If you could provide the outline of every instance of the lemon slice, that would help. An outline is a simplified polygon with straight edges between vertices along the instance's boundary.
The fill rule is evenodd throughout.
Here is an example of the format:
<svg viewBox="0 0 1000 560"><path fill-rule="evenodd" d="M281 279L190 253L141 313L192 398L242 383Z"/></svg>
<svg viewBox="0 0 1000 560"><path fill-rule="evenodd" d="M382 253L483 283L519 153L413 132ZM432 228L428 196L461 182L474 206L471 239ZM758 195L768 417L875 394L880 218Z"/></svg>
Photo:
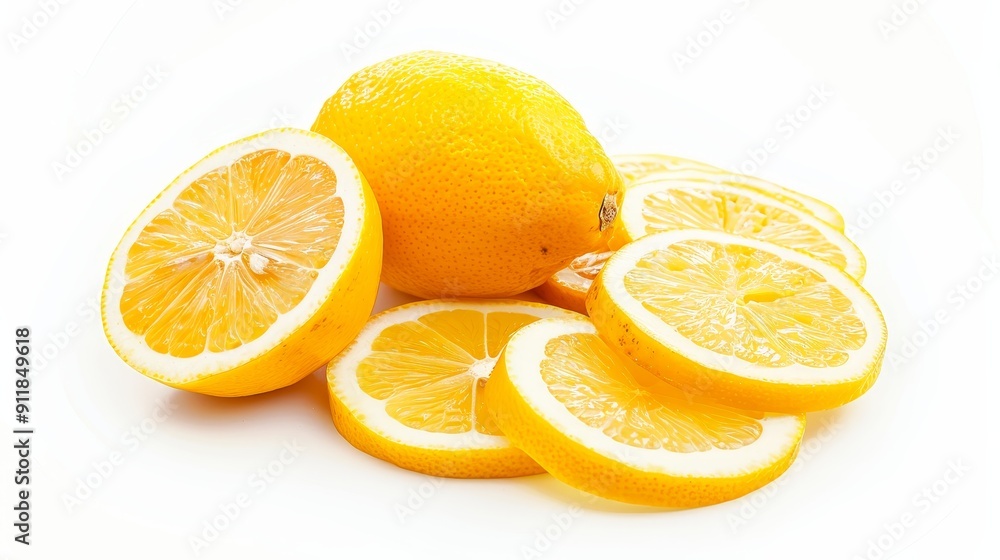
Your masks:
<svg viewBox="0 0 1000 560"><path fill-rule="evenodd" d="M715 231L677 230L643 237L615 252L598 276L586 302L591 317L603 337L648 370L694 394L703 394L728 405L757 410L797 412L833 408L857 398L873 384L881 367L887 337L885 321L873 298L852 278L839 269L803 253L766 242Z"/></svg>
<svg viewBox="0 0 1000 560"><path fill-rule="evenodd" d="M541 473L542 469L525 454L511 445L485 411L481 392L505 343L517 329L541 318L578 316L564 310L543 304L498 300L428 300L400 306L374 316L365 326L355 341L328 366L328 382L333 421L340 433L357 449L407 469L438 476L469 478L510 477Z"/></svg>
<svg viewBox="0 0 1000 560"><path fill-rule="evenodd" d="M102 319L108 340L120 357L137 371L168 385L207 394L233 396L260 393L292 384L328 361L354 337L372 310L378 287L382 238L377 205L369 188L347 154L326 137L297 129L276 129L232 143L213 152L178 176L133 222L111 256L102 297Z"/></svg>
<svg viewBox="0 0 1000 560"><path fill-rule="evenodd" d="M485 389L486 406L509 439L557 478L576 488L607 498L632 503L670 507L700 506L730 500L761 487L780 475L794 459L805 425L804 415L765 414L738 410L687 395L621 357L600 338L591 322L579 316L568 319L545 319L522 328L509 340Z"/></svg>
<svg viewBox="0 0 1000 560"><path fill-rule="evenodd" d="M732 172L697 161L659 154L629 154L615 156L611 158L625 179L626 185L638 183L662 174L676 179L695 180L708 183L734 185L750 188L772 196L790 205L797 207L810 213L843 232L845 224L842 215L832 206L816 198L753 176Z"/></svg>
<svg viewBox="0 0 1000 560"><path fill-rule="evenodd" d="M555 274L535 291L547 302L579 313L586 314L585 299L590 286L604 264L613 252L608 250L606 251L588 253L575 259L565 268Z"/></svg>
<svg viewBox="0 0 1000 560"><path fill-rule="evenodd" d="M732 184L712 183L691 180L659 174L627 189L611 243L613 249L651 233L688 228L724 231L771 242L804 252L839 268L860 280L864 275L866 264L863 254L843 233L809 213L756 190Z"/></svg>
<svg viewBox="0 0 1000 560"><path fill-rule="evenodd" d="M724 171L719 168L693 160L662 154L621 154L609 156L625 180L626 186L636 183L649 176L660 172L686 170L692 169L713 172Z"/></svg>

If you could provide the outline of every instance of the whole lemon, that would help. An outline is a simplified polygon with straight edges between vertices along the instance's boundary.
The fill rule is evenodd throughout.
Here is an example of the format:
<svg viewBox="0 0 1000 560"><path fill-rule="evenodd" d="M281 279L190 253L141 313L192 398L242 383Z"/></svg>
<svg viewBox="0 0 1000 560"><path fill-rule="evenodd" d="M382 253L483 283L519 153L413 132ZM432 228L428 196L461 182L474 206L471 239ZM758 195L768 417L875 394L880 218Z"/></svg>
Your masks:
<svg viewBox="0 0 1000 560"><path fill-rule="evenodd" d="M374 64L351 76L325 104L311 129L332 139L349 153L374 190L382 216L384 237L383 281L401 291L427 298L455 296L504 297L532 289L580 255L603 247L617 210L623 183L619 173L577 111L548 84L510 67L483 59L437 52L415 52Z"/></svg>

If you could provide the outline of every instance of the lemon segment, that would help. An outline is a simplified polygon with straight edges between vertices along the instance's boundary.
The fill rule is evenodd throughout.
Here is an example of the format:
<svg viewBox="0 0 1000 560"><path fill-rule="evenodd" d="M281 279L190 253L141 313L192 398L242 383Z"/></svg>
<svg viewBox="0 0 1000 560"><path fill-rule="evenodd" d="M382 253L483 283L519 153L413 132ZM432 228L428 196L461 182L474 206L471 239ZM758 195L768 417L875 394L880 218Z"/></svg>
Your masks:
<svg viewBox="0 0 1000 560"><path fill-rule="evenodd" d="M574 316L570 312L543 304L498 300L430 300L399 306L373 317L350 346L329 364L327 376L334 425L351 444L367 453L407 469L438 476L469 478L510 477L541 473L541 467L507 441L486 410L482 392L500 352L514 331L541 318Z"/></svg>
<svg viewBox="0 0 1000 560"><path fill-rule="evenodd" d="M873 384L881 367L887 337L884 319L873 299L855 280L837 268L805 254L770 243L715 231L677 230L649 235L623 247L609 259L588 296L587 307L600 335L645 368L672 384L735 407L782 412L803 412L837 407L858 397Z"/></svg>
<svg viewBox="0 0 1000 560"><path fill-rule="evenodd" d="M599 337L593 325L582 316L569 319L544 319L521 329L507 344L485 389L486 405L508 438L557 478L574 487L605 498L639 504L668 507L702 506L732 499L763 486L781 474L794 458L806 423L803 415L765 414L734 409L688 395L624 359Z"/></svg>

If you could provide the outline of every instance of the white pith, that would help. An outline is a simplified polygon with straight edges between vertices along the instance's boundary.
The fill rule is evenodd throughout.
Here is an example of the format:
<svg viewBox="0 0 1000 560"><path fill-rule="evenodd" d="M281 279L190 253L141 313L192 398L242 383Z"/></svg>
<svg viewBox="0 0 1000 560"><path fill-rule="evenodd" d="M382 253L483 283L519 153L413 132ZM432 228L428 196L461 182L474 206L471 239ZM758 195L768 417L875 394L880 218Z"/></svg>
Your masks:
<svg viewBox="0 0 1000 560"><path fill-rule="evenodd" d="M717 183L709 183L704 181L679 179L676 175L657 175L644 179L631 188L627 190L620 211L622 215L622 222L630 239L637 239L646 235L646 221L642 213L645 207L645 198L651 194L662 191L692 189L706 189L749 198L762 204L780 209L795 216L803 223L819 231L825 239L835 245L845 257L846 261L845 269L848 274L859 279L863 277L865 269L864 257L860 249L841 232L813 214L762 194L749 188Z"/></svg>
<svg viewBox="0 0 1000 560"><path fill-rule="evenodd" d="M473 428L468 432L457 434L425 431L402 424L385 411L386 401L374 398L362 390L357 379L357 367L371 352L373 342L387 328L393 325L416 320L425 315L440 311L467 309L483 312L510 312L534 315L541 318L564 317L578 317L578 314L548 305L525 302L497 300L476 301L423 301L397 307L373 317L363 328L356 339L330 363L327 376L329 387L352 415L369 429L399 444L429 449L467 450L472 449L498 449L512 447L506 437L480 433ZM476 379L488 378L497 356L480 359L469 370Z"/></svg>
<svg viewBox="0 0 1000 560"><path fill-rule="evenodd" d="M747 378L778 383L810 385L838 383L864 377L871 365L884 351L887 336L885 322L873 299L851 278L842 271L805 254L770 243L721 232L701 230L676 230L646 236L626 245L611 257L602 272L603 287L615 306L623 311L638 328L678 354L711 370L723 371ZM851 300L855 312L865 325L867 337L861 348L849 352L849 359L841 365L818 368L800 364L778 367L771 367L746 361L736 356L719 354L696 344L685 337L650 311L628 293L624 284L625 275L634 268L640 259L655 251L665 249L675 243L688 240L701 240L723 244L741 245L762 250L814 270Z"/></svg>
<svg viewBox="0 0 1000 560"><path fill-rule="evenodd" d="M757 470L774 463L789 453L799 441L804 427L805 417L800 415L769 414L758 420L763 428L760 436L752 443L736 449L712 449L708 451L684 453L662 449L648 449L631 446L607 436L599 429L585 424L552 395L541 374L541 362L546 358L545 347L555 337L576 333L597 334L594 326L586 319L577 317L569 319L544 319L522 328L511 339L504 354L507 374L516 391L539 416L556 430L583 446L596 452L609 459L643 471L661 473L673 476L706 476L717 477L736 476Z"/></svg>
<svg viewBox="0 0 1000 560"><path fill-rule="evenodd" d="M483 379L488 379L497 361L497 357L488 357L477 361L469 368L469 372L476 380Z"/></svg>
<svg viewBox="0 0 1000 560"><path fill-rule="evenodd" d="M179 175L140 215L127 230L111 257L102 302L102 312L108 337L126 362L152 377L175 383L187 382L224 372L249 362L274 348L305 323L317 312L340 277L361 239L365 210L361 175L346 152L327 138L311 132L297 129L275 129L227 145L215 151ZM173 204L179 194L195 180L212 170L226 166L241 157L256 151L270 148L286 151L292 156L307 155L321 160L333 170L337 179L336 195L342 199L344 208L343 227L334 253L299 304L292 310L282 315L259 337L234 349L221 352L204 351L196 356L181 358L153 351L141 336L130 331L124 323L120 310L128 251L149 221ZM238 259L241 252L251 251L250 266L254 273L261 274L267 269L267 258L253 252L252 238L236 233L229 239L220 241L214 250L215 259Z"/></svg>

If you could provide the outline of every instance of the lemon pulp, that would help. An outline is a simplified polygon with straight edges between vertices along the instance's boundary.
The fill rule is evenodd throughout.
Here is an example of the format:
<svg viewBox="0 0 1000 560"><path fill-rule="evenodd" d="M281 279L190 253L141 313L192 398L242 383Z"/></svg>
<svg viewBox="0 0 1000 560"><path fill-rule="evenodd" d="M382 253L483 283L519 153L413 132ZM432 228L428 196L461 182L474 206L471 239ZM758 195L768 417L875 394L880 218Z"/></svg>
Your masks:
<svg viewBox="0 0 1000 560"><path fill-rule="evenodd" d="M362 360L357 369L357 378L360 389L373 398L385 402L385 413L404 425L420 430L455 434L473 431L490 435L502 435L483 406L482 391L498 356L509 338L519 328L537 320L537 316L513 312L484 312L476 310L459 309L429 313L413 320L392 325L383 330L372 343L371 353Z"/></svg>
<svg viewBox="0 0 1000 560"><path fill-rule="evenodd" d="M645 196L642 213L646 223L645 232L649 234L669 230L689 228L723 231L771 242L786 247L802 250L817 258L844 270L847 265L847 259L843 252L818 229L806 223L795 214L773 205L764 204L748 196L707 188L678 188L653 192Z"/></svg>
<svg viewBox="0 0 1000 560"><path fill-rule="evenodd" d="M126 327L156 352L181 357L231 350L260 337L283 314L294 308L303 298L335 251L343 227L344 205L340 197L329 195L336 189L336 175L327 164L312 156L294 156L282 150L266 149L244 155L229 165L206 173L185 188L171 206L146 225L128 252L125 268L126 282L119 307Z"/></svg>
<svg viewBox="0 0 1000 560"><path fill-rule="evenodd" d="M625 289L648 310L695 344L719 354L733 356L755 364L776 367L798 364L819 368L843 365L851 353L864 345L867 335L865 324L855 311L850 299L817 272L772 253L747 246L700 240L686 240L642 256L624 278Z"/></svg>
<svg viewBox="0 0 1000 560"><path fill-rule="evenodd" d="M635 447L684 453L708 451L712 449L735 449L753 443L761 436L760 415L706 403L692 401L680 391L613 354L597 334L574 333L555 337L547 343L540 367L541 376L552 396L581 421L618 442Z"/></svg>

